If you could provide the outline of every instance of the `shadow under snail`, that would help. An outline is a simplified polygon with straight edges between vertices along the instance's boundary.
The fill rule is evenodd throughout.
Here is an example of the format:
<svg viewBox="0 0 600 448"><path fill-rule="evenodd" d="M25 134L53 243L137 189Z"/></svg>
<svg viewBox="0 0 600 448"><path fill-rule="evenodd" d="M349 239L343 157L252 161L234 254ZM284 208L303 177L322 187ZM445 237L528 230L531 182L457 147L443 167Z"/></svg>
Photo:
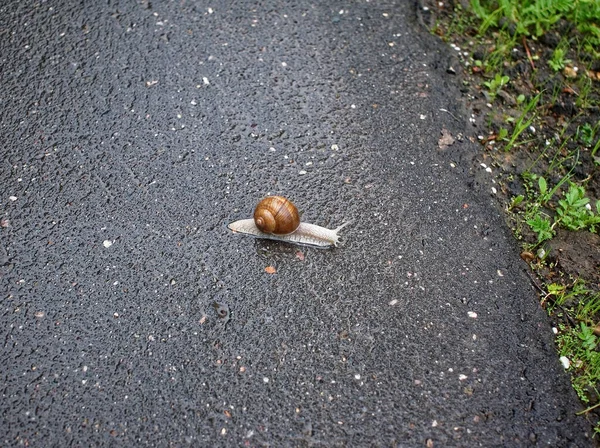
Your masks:
<svg viewBox="0 0 600 448"><path fill-rule="evenodd" d="M337 246L339 242L338 232L350 222L345 223L333 230L312 224L301 222L296 206L286 198L279 196L268 196L259 202L255 209L253 218L240 220L230 223L227 227L234 232L247 234L262 238L283 241L297 244L324 247Z"/></svg>

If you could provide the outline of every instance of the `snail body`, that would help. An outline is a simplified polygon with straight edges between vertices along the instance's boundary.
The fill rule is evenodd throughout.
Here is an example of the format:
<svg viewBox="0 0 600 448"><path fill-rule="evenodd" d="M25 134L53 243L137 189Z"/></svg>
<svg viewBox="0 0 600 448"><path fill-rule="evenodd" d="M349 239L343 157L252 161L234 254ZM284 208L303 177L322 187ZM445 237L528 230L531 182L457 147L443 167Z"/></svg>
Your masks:
<svg viewBox="0 0 600 448"><path fill-rule="evenodd" d="M349 223L345 223L335 229L329 229L309 223L300 222L299 214L293 203L284 197L276 196L270 196L260 201L256 208L252 219L242 219L229 224L228 228L234 232L247 234L262 238L283 241L298 244L322 247L335 246L339 244L338 232Z"/></svg>

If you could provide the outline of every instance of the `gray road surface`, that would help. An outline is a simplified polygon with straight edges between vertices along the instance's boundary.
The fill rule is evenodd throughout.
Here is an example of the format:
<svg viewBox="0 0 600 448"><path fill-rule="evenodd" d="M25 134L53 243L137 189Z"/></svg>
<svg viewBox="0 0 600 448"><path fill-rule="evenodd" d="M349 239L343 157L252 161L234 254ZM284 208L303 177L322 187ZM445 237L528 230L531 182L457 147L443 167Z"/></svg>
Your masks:
<svg viewBox="0 0 600 448"><path fill-rule="evenodd" d="M574 413L581 409L555 353L550 322L540 308L516 246L493 204L489 185L476 181L471 169L476 148L465 139L442 151L437 142L444 127L457 138L469 122L459 107L456 80L444 71L451 52L418 26L413 2L368 0L348 2L270 1L158 1L42 2L12 0L0 5L0 178L1 392L0 445L5 446L465 446L589 446L590 427ZM331 227L354 220L343 232L345 246L332 250L302 248L230 234L225 224L251 215L255 203L266 194L283 194L295 200L306 221ZM480 179L493 177L480 168Z"/></svg>

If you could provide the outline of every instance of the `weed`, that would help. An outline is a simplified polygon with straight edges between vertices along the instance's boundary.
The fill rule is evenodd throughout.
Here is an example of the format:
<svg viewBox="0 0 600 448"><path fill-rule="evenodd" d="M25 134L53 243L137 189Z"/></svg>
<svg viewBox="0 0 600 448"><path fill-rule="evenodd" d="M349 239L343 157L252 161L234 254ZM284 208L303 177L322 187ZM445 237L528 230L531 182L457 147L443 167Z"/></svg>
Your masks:
<svg viewBox="0 0 600 448"><path fill-rule="evenodd" d="M538 103L541 96L541 93L531 99L523 111L521 115L515 124L514 130L512 135L508 142L504 148L505 151L509 151L514 145L517 139L523 132L526 129L530 126L534 119L536 115L532 115L526 119L526 118L534 109Z"/></svg>
<svg viewBox="0 0 600 448"><path fill-rule="evenodd" d="M546 288L548 292L542 301L542 303L549 301L548 310L553 311L557 307L571 306L575 299L585 296L586 294L590 292L586 287L584 281L580 279L576 279L571 286L557 283L546 284Z"/></svg>
<svg viewBox="0 0 600 448"><path fill-rule="evenodd" d="M593 106L593 101L591 101L591 94L593 87L592 80L587 76L579 77L577 84L579 90L579 94L576 99L576 103L577 107L584 109L588 108Z"/></svg>
<svg viewBox="0 0 600 448"><path fill-rule="evenodd" d="M537 193L529 186L528 191L528 200L526 204L525 221L537 236L537 245L553 237L557 226L573 231L582 230L587 230L595 233L600 223L600 200L596 200L595 207L596 211L594 212L589 198L585 197L585 188L569 181L569 189L563 193L563 198L559 200L556 209L556 214L553 218L547 214L542 207L548 204L560 187L570 179L570 174L563 177L560 182L550 190L544 177L531 174L524 178L527 185L537 179L538 189ZM525 201L525 196L516 196L512 201L509 210L513 209Z"/></svg>
<svg viewBox="0 0 600 448"><path fill-rule="evenodd" d="M482 83L489 89L490 97L490 101L494 101L494 100L498 93L502 88L504 86L510 81L509 77L505 75L503 76L497 73L494 78L489 81Z"/></svg>
<svg viewBox="0 0 600 448"><path fill-rule="evenodd" d="M558 218L555 222L572 231L581 230L587 230L596 233L596 225L600 224L600 200L595 202L596 214L592 210L589 198L585 197L585 188L571 183L569 189L564 195L564 199L559 200L557 209L556 210Z"/></svg>
<svg viewBox="0 0 600 448"><path fill-rule="evenodd" d="M523 195L520 195L513 197L509 206L508 211L511 211L519 207L523 202L525 198L525 196Z"/></svg>
<svg viewBox="0 0 600 448"><path fill-rule="evenodd" d="M505 140L508 135L508 131L506 128L502 127L503 128L500 128L497 134L497 140Z"/></svg>
<svg viewBox="0 0 600 448"><path fill-rule="evenodd" d="M557 339L561 356L565 356L570 361L569 366L569 370L572 375L574 388L581 400L585 403L589 403L589 389L598 394L594 387L589 386L600 382L600 353L596 349L598 345L598 340L591 327L582 322L580 322L578 327L571 328L561 327L562 333Z"/></svg>
<svg viewBox="0 0 600 448"><path fill-rule="evenodd" d="M578 126L577 131L576 138L587 147L591 146L594 138L595 130L589 123L586 123L581 126Z"/></svg>
<svg viewBox="0 0 600 448"><path fill-rule="evenodd" d="M550 239L554 236L553 226L547 216L545 218L541 213L537 213L533 218L526 221L533 231L537 234L538 238L537 240L538 244Z"/></svg>
<svg viewBox="0 0 600 448"><path fill-rule="evenodd" d="M566 65L572 61L568 59L565 59L566 53L565 49L559 47L555 49L551 59L547 62L555 72L557 72L565 68Z"/></svg>

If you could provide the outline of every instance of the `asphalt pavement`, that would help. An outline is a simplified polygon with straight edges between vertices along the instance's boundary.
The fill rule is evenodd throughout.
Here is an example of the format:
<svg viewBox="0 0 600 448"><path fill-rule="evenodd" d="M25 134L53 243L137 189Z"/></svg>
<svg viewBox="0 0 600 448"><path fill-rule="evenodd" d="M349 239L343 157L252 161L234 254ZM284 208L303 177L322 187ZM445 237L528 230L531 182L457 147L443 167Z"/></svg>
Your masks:
<svg viewBox="0 0 600 448"><path fill-rule="evenodd" d="M551 323L542 309L512 237L494 203L492 175L473 161L479 149L467 139L469 121L458 101L460 82L447 70L455 50L442 45L419 25L416 5L407 1L308 2L304 1L147 1L56 2L11 0L0 5L0 236L1 360L0 446L397 446L402 447L591 446L591 428L575 412L582 410L556 354ZM328 250L296 246L230 233L227 223L251 216L255 203L269 193L290 197L303 213L302 220L331 228L352 220L341 232L344 246ZM439 148L443 128L456 140L450 147Z"/></svg>

